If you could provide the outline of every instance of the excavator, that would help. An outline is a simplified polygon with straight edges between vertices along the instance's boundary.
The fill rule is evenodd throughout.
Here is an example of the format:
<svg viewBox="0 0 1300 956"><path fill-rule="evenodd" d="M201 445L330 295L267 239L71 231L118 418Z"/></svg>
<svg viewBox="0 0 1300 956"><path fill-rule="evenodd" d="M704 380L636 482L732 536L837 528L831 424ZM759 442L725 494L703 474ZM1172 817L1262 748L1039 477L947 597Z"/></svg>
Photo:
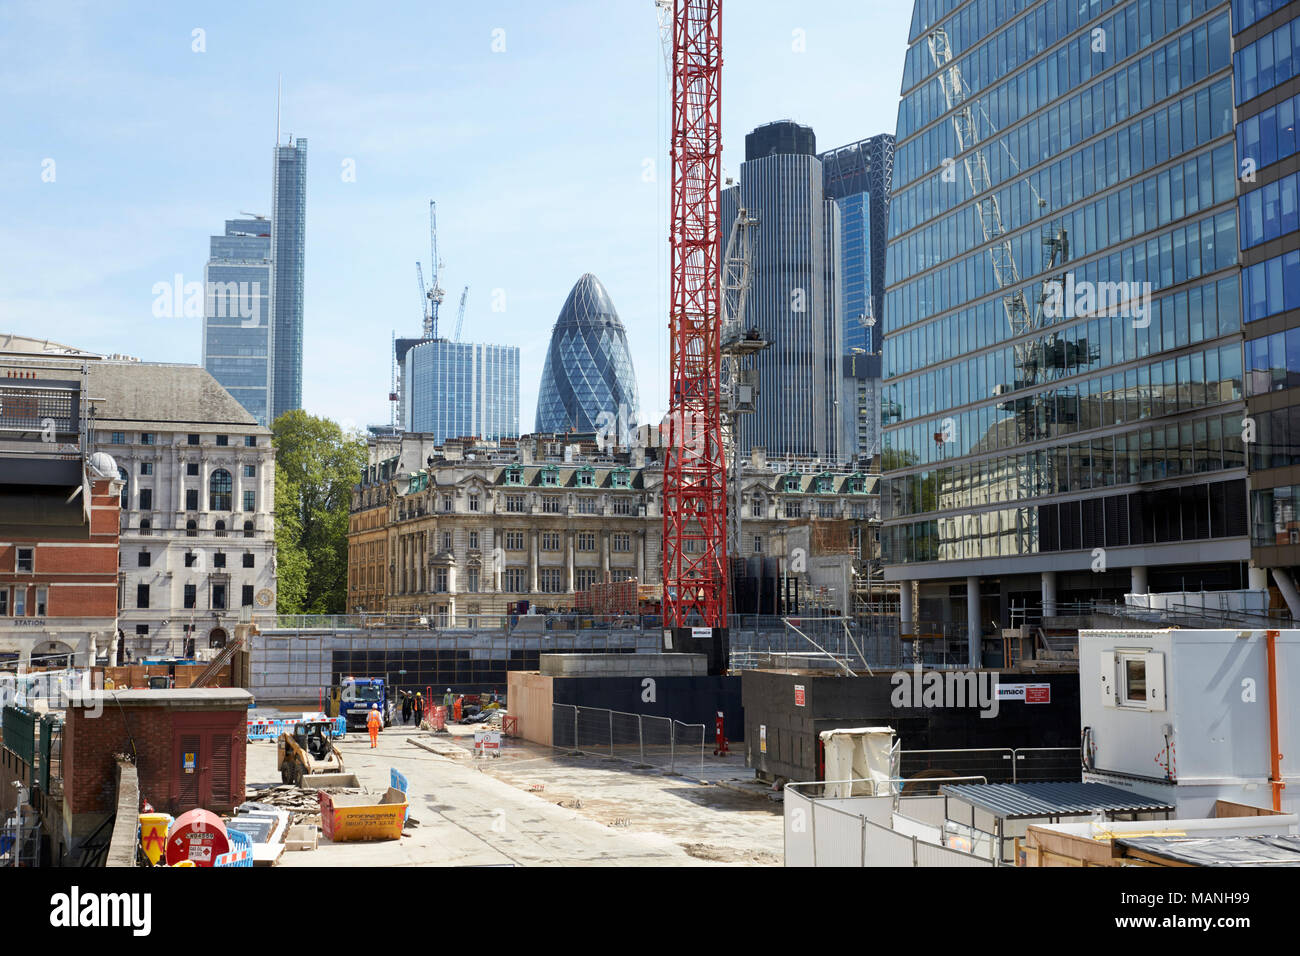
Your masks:
<svg viewBox="0 0 1300 956"><path fill-rule="evenodd" d="M287 730L282 733L277 744L277 760L282 781L306 788L317 788L347 786L360 786L355 775L345 774L342 755L331 739L332 720L301 720L294 723L291 731Z"/></svg>

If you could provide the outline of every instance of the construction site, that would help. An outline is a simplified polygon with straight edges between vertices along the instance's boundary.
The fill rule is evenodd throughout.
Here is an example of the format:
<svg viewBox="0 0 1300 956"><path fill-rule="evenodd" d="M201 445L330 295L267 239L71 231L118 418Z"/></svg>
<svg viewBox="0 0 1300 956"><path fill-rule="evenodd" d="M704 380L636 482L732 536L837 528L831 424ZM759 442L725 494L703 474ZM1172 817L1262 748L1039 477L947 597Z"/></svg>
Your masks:
<svg viewBox="0 0 1300 956"><path fill-rule="evenodd" d="M419 339L394 339L391 431L377 436L350 514L377 516L353 531L393 545L367 554L383 607L332 615L242 614L228 643L112 666L93 655L26 653L1 675L0 866L106 868L438 866L829 866L929 868L1300 866L1300 810L1283 743L1300 733L1300 710L1285 692L1300 649L1290 618L1240 593L1163 600L1136 587L1121 600L1057 601L1045 575L1041 603L1011 600L1012 614L985 614L978 578L969 586L966 624L936 617L910 582L886 582L881 570L879 473L741 453L738 433L762 386L752 360L771 345L744 318L756 218L742 207L731 224L721 223L721 0L658 0L671 84L670 348L668 413L636 449L601 447L579 435L431 442L404 434L414 412L410 355L459 342L467 288L451 343L440 335L436 208L430 204L433 286L420 283L424 322ZM537 515L536 527L494 550L476 536L494 524L475 498L463 528L475 543L464 564L449 556L453 501L502 487L503 513ZM978 128L950 50L938 31L930 45L959 134ZM1014 335L1034 330L1041 317L1021 292L999 300ZM608 489L610 504L560 511L562 488ZM1027 442L1043 424L1039 408L1019 397L1006 402ZM1068 235L1055 226L1044 241L1047 271L1069 258ZM977 213L989 242L1003 232L994 206ZM1016 346L1017 374L1030 374L1043 355ZM965 173L977 192L988 169L972 161ZM770 512L755 507L746 480L762 487ZM776 511L779 495L813 503Z"/></svg>

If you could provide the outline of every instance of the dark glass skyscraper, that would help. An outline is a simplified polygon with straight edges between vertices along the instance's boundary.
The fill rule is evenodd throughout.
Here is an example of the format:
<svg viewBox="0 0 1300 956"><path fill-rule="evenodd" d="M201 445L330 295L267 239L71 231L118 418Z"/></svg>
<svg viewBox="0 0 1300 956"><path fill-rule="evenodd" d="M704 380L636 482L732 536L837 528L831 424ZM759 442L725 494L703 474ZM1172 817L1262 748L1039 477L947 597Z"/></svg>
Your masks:
<svg viewBox="0 0 1300 956"><path fill-rule="evenodd" d="M607 291L596 277L589 273L580 278L568 296L554 326L540 384L535 423L537 432L603 432L621 443L638 422L639 400L636 380L625 331Z"/></svg>
<svg viewBox="0 0 1300 956"><path fill-rule="evenodd" d="M920 582L920 618L976 636L984 627L1008 626L1011 605L1028 605L1053 614L1059 602L1165 591L1245 589L1248 557L1242 381L1241 306L1233 116L1232 35L1228 0L917 0L905 62L890 208L884 351L887 490L883 508L886 577L902 583L905 614L910 619L912 587Z"/></svg>
<svg viewBox="0 0 1300 956"><path fill-rule="evenodd" d="M275 149L272 214L274 377L272 393L272 421L284 412L302 407L302 372L305 239L305 207L307 139L291 139L288 145L277 145Z"/></svg>
<svg viewBox="0 0 1300 956"><path fill-rule="evenodd" d="M210 257L205 269L205 297L202 365L264 427L270 424L272 380L271 255L271 223L263 218L226 221L224 235L210 237Z"/></svg>
<svg viewBox="0 0 1300 956"><path fill-rule="evenodd" d="M759 372L759 394L754 413L740 416L740 445L743 455L760 446L772 457L807 457L835 463L853 453L844 442L851 389L844 374L839 271L841 254L840 209L825 195L822 164L816 154L813 130L787 120L767 124L746 135L746 155L737 184L722 191L719 206L722 251L740 206L759 221L753 239L753 271L746 307L745 324L758 329L772 346L747 360Z"/></svg>

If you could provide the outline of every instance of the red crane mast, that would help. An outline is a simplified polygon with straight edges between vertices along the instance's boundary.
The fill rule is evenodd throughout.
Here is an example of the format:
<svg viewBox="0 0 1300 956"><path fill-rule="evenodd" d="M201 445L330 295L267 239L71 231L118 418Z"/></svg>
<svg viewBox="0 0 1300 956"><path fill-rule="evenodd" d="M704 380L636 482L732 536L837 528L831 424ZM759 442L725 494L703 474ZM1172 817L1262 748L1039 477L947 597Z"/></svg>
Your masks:
<svg viewBox="0 0 1300 956"><path fill-rule="evenodd" d="M725 629L728 611L725 456L722 436L719 200L720 160L721 0L674 0L672 81L673 113L672 142L670 321L670 386L663 484L663 543L662 564L664 628L698 625Z"/></svg>

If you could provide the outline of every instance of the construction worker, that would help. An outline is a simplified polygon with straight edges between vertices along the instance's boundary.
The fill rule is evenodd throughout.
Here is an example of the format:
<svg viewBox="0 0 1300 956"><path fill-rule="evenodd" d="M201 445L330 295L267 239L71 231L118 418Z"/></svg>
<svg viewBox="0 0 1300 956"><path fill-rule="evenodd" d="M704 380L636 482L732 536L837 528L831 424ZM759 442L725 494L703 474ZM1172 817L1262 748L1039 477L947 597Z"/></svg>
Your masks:
<svg viewBox="0 0 1300 956"><path fill-rule="evenodd" d="M409 723L412 714L413 706L413 700L410 694L405 691L401 691L402 701L402 721L404 725Z"/></svg>
<svg viewBox="0 0 1300 956"><path fill-rule="evenodd" d="M415 696L414 707L414 716L415 724L418 729L423 719L424 703L421 692L417 692Z"/></svg>
<svg viewBox="0 0 1300 956"><path fill-rule="evenodd" d="M372 749L377 748L377 742L378 736L383 724L383 719L378 708L377 704L372 704L367 721L367 726L369 733Z"/></svg>
<svg viewBox="0 0 1300 956"><path fill-rule="evenodd" d="M454 706L454 719L456 722L460 722L462 718L463 708L463 695L459 695L455 697Z"/></svg>
<svg viewBox="0 0 1300 956"><path fill-rule="evenodd" d="M449 686L443 696L443 704L446 716L450 719L453 703L453 695Z"/></svg>

